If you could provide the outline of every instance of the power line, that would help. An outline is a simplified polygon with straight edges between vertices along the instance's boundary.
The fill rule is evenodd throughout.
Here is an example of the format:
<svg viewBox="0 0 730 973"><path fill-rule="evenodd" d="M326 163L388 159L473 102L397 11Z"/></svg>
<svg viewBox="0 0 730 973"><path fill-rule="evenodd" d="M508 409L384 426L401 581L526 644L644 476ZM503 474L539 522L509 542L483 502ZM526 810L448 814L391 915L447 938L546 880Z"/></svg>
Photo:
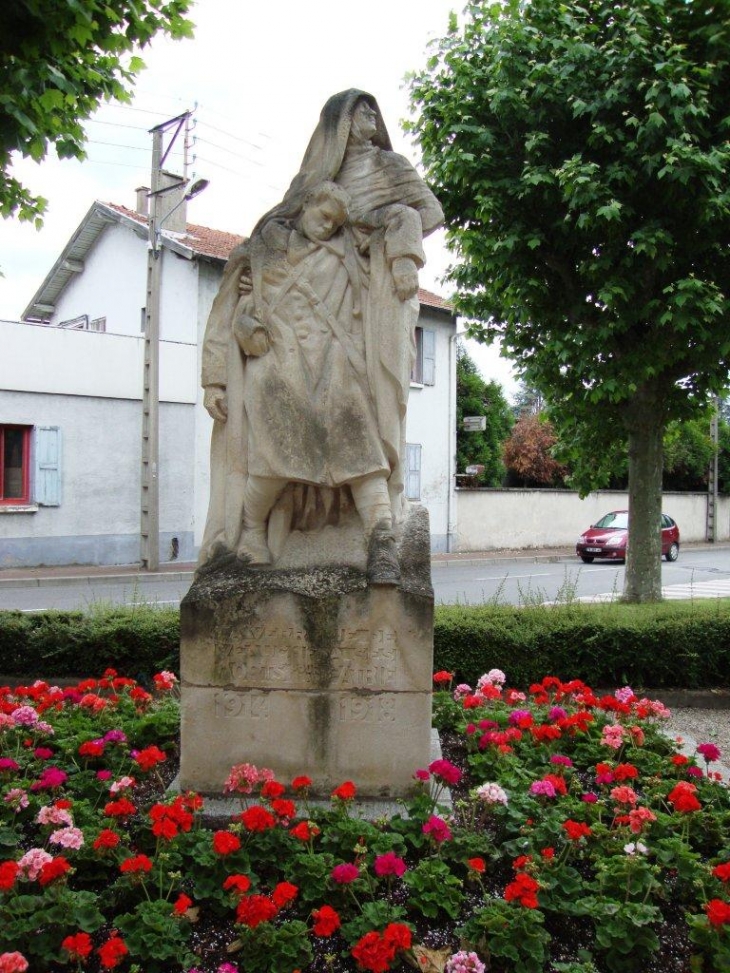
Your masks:
<svg viewBox="0 0 730 973"><path fill-rule="evenodd" d="M123 128L146 132L149 130L145 126L124 124L124 123L106 121L98 119L90 119L89 122L95 124L110 126L119 128Z"/></svg>
<svg viewBox="0 0 730 973"><path fill-rule="evenodd" d="M232 150L204 138L198 136L194 136L193 139L194 144L198 142L202 144L205 144L225 152L237 158L255 165L263 167L263 163L261 162L242 155Z"/></svg>
<svg viewBox="0 0 730 973"><path fill-rule="evenodd" d="M199 120L196 119L197 124L203 126L237 141L241 142L254 148L260 150L264 149L261 145L254 143L249 140L233 134L209 123L201 119Z"/></svg>

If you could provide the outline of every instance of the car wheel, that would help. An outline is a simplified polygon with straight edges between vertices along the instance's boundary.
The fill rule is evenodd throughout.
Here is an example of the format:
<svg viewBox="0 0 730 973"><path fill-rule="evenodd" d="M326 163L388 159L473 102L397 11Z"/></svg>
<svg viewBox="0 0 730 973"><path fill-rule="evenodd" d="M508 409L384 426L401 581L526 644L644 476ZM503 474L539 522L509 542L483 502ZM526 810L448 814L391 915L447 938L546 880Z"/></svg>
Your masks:
<svg viewBox="0 0 730 973"><path fill-rule="evenodd" d="M585 555L580 555L580 557L583 562L584 563L589 564L593 562L594 561L594 557Z"/></svg>
<svg viewBox="0 0 730 973"><path fill-rule="evenodd" d="M670 546L666 554L666 560L669 562L674 562L678 559L679 551L679 547L677 543L673 542Z"/></svg>

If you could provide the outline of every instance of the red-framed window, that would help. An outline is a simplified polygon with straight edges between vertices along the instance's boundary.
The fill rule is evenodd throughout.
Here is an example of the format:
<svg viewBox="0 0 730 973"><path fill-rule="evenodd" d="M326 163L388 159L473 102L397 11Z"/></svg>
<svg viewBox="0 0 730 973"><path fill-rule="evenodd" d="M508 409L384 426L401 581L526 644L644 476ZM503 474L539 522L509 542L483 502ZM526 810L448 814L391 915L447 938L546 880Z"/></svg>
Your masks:
<svg viewBox="0 0 730 973"><path fill-rule="evenodd" d="M30 500L30 458L31 426L0 425L0 504L28 504Z"/></svg>

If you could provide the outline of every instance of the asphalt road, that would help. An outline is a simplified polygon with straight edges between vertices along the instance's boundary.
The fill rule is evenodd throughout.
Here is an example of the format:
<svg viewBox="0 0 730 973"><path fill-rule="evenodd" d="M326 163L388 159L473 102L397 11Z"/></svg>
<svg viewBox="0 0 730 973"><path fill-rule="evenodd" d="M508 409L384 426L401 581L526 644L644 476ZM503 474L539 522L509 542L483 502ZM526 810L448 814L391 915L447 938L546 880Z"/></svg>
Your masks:
<svg viewBox="0 0 730 973"><path fill-rule="evenodd" d="M507 604L530 604L574 599L591 600L608 598L622 594L625 565L609 562L596 562L586 566L578 558L536 563L525 557L502 561L498 563L450 561L434 565L433 580L437 603L478 604L496 602ZM682 550L679 559L673 563L662 562L662 581L665 597L672 598L730 596L730 548L703 548Z"/></svg>
<svg viewBox="0 0 730 973"><path fill-rule="evenodd" d="M588 600L620 594L623 585L624 565L602 562L585 565L575 558L552 561L523 556L496 561L487 559L435 561L433 568L433 581L437 603L482 604L496 601L507 604L527 604L576 598ZM177 606L192 582L192 573L176 573L169 577L134 575L122 580L96 577L63 578L59 583L30 581L26 584L0 582L0 608L33 611L48 609L89 609L95 606L141 603ZM730 545L715 548L683 549L677 563L662 562L662 575L666 598L730 597Z"/></svg>

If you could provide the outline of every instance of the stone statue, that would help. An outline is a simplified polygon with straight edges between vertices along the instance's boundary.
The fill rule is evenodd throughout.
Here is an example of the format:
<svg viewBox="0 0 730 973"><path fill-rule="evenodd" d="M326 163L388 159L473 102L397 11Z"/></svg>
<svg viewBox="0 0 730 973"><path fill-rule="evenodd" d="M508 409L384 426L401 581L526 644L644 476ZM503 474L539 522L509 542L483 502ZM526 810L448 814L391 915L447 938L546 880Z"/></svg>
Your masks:
<svg viewBox="0 0 730 973"><path fill-rule="evenodd" d="M211 499L199 563L201 567L232 554L252 565L276 565L292 531L312 531L339 524L356 510L371 582L397 584L396 534L405 514L404 483L405 417L418 313L418 271L424 261L422 238L442 224L441 206L408 161L394 152L375 98L355 88L333 96L326 103L299 170L283 200L259 220L250 237L230 257L207 324L202 355L203 402L215 421L211 449Z"/></svg>

